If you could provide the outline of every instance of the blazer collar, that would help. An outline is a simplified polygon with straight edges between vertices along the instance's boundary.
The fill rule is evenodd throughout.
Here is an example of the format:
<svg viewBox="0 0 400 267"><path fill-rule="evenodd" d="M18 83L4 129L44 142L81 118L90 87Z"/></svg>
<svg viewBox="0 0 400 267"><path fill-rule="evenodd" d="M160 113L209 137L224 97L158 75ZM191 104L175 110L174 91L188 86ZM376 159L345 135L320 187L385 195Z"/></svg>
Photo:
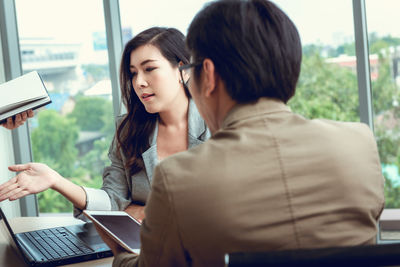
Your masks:
<svg viewBox="0 0 400 267"><path fill-rule="evenodd" d="M206 134L207 128L204 121L200 115L194 102L191 98L189 101L188 114L188 143L189 149L204 142L209 136L209 134ZM154 167L158 164L157 146L158 124L158 120L155 127L153 132L150 137L150 146L142 155L147 175L151 183Z"/></svg>
<svg viewBox="0 0 400 267"><path fill-rule="evenodd" d="M275 99L263 97L259 99L255 102L243 104L238 104L233 107L228 113L225 118L220 128L224 128L238 121L251 117L259 115L280 112L291 112L291 109L281 101Z"/></svg>
<svg viewBox="0 0 400 267"><path fill-rule="evenodd" d="M189 149L204 142L210 136L206 134L205 134L208 130L205 123L198 110L193 100L191 98L189 102L188 115L188 143Z"/></svg>
<svg viewBox="0 0 400 267"><path fill-rule="evenodd" d="M142 153L142 158L144 162L144 166L147 174L147 176L151 184L153 172L153 170L158 162L157 148L156 144L158 129L158 121L157 121L153 132L150 137L150 146L146 151Z"/></svg>

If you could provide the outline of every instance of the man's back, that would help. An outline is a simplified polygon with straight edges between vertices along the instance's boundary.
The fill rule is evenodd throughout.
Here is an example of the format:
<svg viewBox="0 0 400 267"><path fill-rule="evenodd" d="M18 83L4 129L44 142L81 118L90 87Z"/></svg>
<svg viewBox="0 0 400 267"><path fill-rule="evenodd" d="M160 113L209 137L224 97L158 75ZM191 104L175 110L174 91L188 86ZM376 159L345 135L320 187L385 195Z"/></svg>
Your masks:
<svg viewBox="0 0 400 267"><path fill-rule="evenodd" d="M164 160L155 170L157 178L153 180L153 190L147 206L146 218L142 228L142 248L139 263L154 266L180 266L184 265L203 266L222 266L224 253L243 251L260 251L354 245L374 243L376 234L376 223L384 205L383 180L376 145L372 134L368 127L359 123L344 123L322 120L307 120L293 113L281 102L263 99L254 105L238 106L228 114L221 129L209 140L202 145Z"/></svg>

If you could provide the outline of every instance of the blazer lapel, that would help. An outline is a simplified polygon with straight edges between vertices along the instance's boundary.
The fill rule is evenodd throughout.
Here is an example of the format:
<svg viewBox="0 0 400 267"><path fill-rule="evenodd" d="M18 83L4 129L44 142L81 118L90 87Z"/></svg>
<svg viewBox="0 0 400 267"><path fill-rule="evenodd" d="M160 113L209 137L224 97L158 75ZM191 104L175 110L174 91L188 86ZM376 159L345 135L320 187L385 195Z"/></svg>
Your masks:
<svg viewBox="0 0 400 267"><path fill-rule="evenodd" d="M145 169L150 183L150 185L152 181L153 171L155 167L158 162L157 147L158 124L157 120L156 125L154 131L151 137L150 138L150 146L146 151L142 153L142 157L144 162Z"/></svg>
<svg viewBox="0 0 400 267"><path fill-rule="evenodd" d="M204 121L200 115L194 102L191 98L189 102L188 119L188 147L189 149L200 144L204 143L210 136L209 130L206 126Z"/></svg>

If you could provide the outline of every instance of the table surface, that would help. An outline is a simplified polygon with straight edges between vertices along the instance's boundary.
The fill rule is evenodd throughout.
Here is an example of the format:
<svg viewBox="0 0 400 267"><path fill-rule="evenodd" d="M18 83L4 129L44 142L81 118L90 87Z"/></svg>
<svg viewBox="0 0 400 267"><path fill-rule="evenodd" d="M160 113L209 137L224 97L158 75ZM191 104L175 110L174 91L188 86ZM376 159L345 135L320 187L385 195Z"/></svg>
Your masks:
<svg viewBox="0 0 400 267"><path fill-rule="evenodd" d="M80 220L76 219L72 217L15 217L17 218L10 219L9 222L14 232L17 233L47 228L79 224L84 223ZM0 266L4 267L8 267L27 266L23 259L19 257L17 253L8 243L6 238L0 231ZM77 267L87 267L91 266L102 267L108 267L112 265L113 257L110 257L102 259L94 260L72 264L64 265L62 266Z"/></svg>
<svg viewBox="0 0 400 267"><path fill-rule="evenodd" d="M23 232L54 227L64 226L83 223L82 221L72 217L17 217L9 220L10 224L15 233ZM26 266L25 262L22 260L8 243L6 238L0 231L0 267L11 267ZM65 265L62 266L77 267L88 267L92 266L101 267L108 267L112 266L113 257L110 257L101 259ZM381 231L381 239L388 240L400 240L400 231Z"/></svg>

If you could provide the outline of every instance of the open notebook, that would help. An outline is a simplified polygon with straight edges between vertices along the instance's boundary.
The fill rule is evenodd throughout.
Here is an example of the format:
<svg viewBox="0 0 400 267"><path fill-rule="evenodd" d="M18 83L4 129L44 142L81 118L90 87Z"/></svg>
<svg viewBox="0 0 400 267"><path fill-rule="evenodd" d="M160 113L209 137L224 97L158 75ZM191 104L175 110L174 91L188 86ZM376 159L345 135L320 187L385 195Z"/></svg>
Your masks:
<svg viewBox="0 0 400 267"><path fill-rule="evenodd" d="M6 119L29 109L36 109L52 102L40 76L35 70L26 74L2 84L0 84L0 124L6 121Z"/></svg>

